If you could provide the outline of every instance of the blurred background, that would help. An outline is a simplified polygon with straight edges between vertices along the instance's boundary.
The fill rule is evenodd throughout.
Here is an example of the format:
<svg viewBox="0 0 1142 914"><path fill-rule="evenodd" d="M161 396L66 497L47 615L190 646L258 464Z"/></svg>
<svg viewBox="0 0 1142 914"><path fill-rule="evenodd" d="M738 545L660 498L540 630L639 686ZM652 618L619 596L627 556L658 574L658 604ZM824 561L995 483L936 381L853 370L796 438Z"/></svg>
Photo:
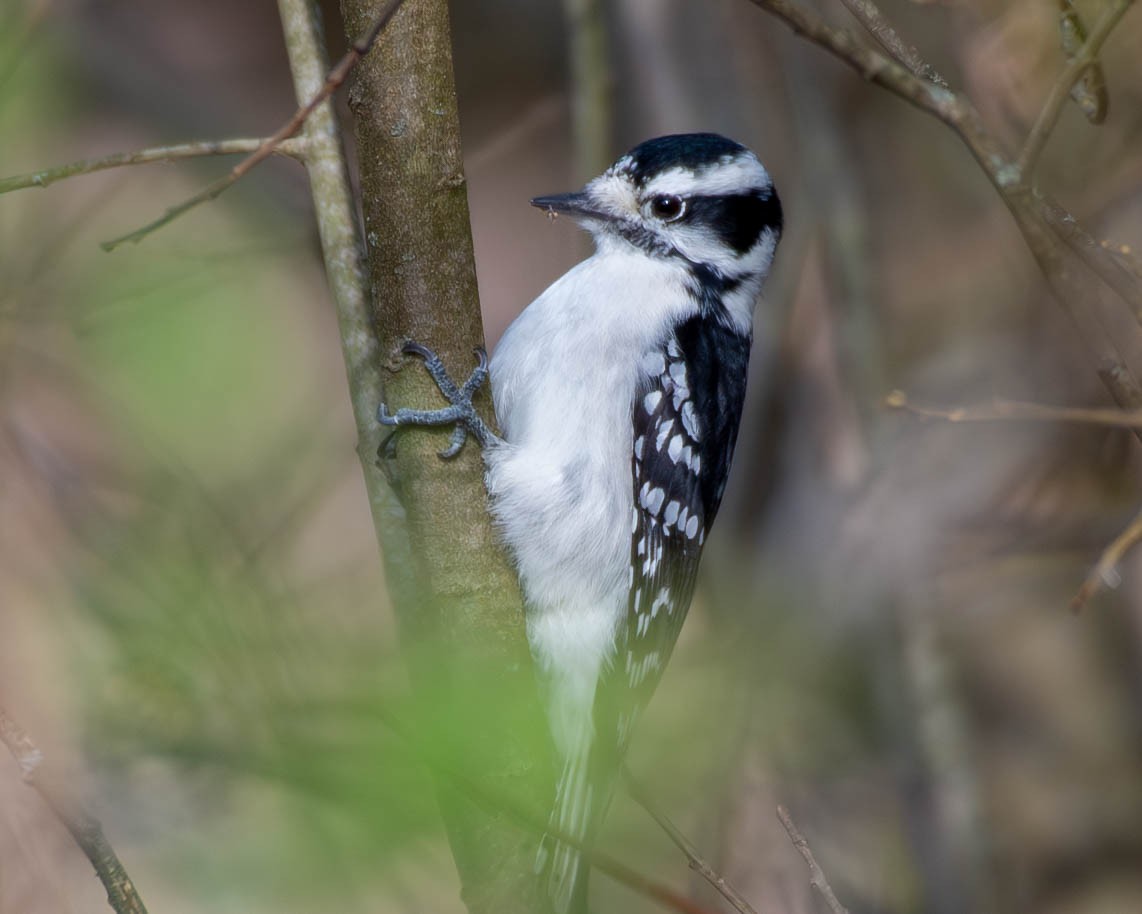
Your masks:
<svg viewBox="0 0 1142 914"><path fill-rule="evenodd" d="M1127 432L1041 423L946 424L882 410L883 396L897 387L921 404L966 405L1006 396L1062 405L1110 406L1091 356L1055 302L995 191L949 129L863 80L744 0L615 0L604 5L605 50L589 71L605 90L590 143L575 110L571 35L557 0L488 0L454 5L455 59L478 268L489 345L527 302L588 250L570 222L548 223L526 200L570 189L645 137L691 129L723 132L754 148L777 180L788 226L759 315L749 400L733 476L684 637L632 750L631 767L703 853L764 914L820 911L773 808L789 806L844 903L855 912L1123 913L1142 910L1142 564L1129 555L1119 584L1076 615L1066 606L1104 547L1126 526L1142 502L1138 441ZM0 197L0 701L97 813L152 912L462 912L455 873L427 778L377 716L405 687L359 465L336 329L302 167L280 158L146 241L105 255L97 243L135 228L226 171L228 159L109 171ZM0 177L147 145L270 134L295 107L274 3L0 0ZM966 90L997 137L1017 149L1062 65L1055 0L884 1L883 11L953 85ZM1132 11L1104 50L1110 115L1096 128L1069 104L1042 160L1039 180L1100 239L1142 247L1142 15ZM6 755L0 755L0 914L107 910L89 866ZM601 839L609 853L725 911L646 814L620 795ZM652 903L596 875L598 910L655 911ZM345 47L337 3L324 3L331 52ZM818 0L828 20L858 30L837 1ZM1119 342L1142 353L1142 328L1129 324ZM1079 3L1089 24L1106 3Z"/></svg>

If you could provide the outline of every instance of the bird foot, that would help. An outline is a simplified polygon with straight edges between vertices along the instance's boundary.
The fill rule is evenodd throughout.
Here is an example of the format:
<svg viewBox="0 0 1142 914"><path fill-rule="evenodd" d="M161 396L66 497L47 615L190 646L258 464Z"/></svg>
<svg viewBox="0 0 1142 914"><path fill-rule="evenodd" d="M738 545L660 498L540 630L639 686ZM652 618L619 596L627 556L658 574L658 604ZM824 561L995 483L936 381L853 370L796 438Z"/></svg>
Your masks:
<svg viewBox="0 0 1142 914"><path fill-rule="evenodd" d="M430 349L418 343L410 341L404 345L402 352L422 357L426 369L450 405L436 410L399 409L390 414L384 404L379 405L377 419L383 426L394 428L381 445L383 453L390 453L395 435L402 429L410 426L427 427L455 425L449 446L438 454L443 459L451 459L458 454L470 433L482 448L500 440L477 413L472 402L473 397L488 376L488 357L483 347L476 347L477 365L463 385L457 386L449 376L440 358Z"/></svg>

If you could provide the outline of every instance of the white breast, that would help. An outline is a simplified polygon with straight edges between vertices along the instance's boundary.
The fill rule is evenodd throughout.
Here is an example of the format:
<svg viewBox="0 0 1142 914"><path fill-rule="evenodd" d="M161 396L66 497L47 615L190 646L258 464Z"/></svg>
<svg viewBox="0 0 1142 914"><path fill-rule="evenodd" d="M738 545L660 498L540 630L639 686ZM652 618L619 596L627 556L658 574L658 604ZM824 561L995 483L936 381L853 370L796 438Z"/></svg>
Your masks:
<svg viewBox="0 0 1142 914"><path fill-rule="evenodd" d="M598 253L560 278L520 315L504 335L491 361L491 382L500 426L507 444L486 450L487 484L496 521L518 567L527 605L529 637L538 666L564 690L593 689L601 664L608 659L618 626L626 614L632 510L631 451L631 407L642 373L643 354L663 343L676 322L695 307L683 287L684 273L678 264L653 259L623 244L603 245ZM553 733L561 741L554 708Z"/></svg>

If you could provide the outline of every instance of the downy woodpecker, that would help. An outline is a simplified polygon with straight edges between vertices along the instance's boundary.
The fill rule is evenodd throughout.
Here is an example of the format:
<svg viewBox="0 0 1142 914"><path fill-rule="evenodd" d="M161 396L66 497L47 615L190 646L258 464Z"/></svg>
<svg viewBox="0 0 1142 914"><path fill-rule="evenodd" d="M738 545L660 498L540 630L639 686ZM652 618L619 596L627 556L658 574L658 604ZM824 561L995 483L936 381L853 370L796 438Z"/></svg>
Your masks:
<svg viewBox="0 0 1142 914"><path fill-rule="evenodd" d="M661 678L691 601L700 554L724 492L743 407L754 307L782 232L782 210L770 176L751 150L717 134L663 136L637 146L579 192L535 198L532 204L550 213L569 214L593 235L597 251L550 286L508 327L488 367L485 357L463 387L453 384L432 352L412 343L405 350L419 355L452 405L440 411L380 410L379 421L388 426L456 424L448 457L473 433L483 448L491 512L519 572L525 599L529 642L539 675L560 771L551 829L589 845L605 814L634 723ZM539 854L557 912L585 908L587 871L576 849L548 837ZM501 439L475 415L470 398L489 371Z"/></svg>

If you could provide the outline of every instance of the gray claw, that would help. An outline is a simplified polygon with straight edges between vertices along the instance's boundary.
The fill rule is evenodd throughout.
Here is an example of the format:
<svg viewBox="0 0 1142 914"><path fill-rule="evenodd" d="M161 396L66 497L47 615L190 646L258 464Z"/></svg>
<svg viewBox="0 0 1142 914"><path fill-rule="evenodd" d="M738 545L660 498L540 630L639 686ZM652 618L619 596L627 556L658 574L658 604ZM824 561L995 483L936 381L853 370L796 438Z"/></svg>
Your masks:
<svg viewBox="0 0 1142 914"><path fill-rule="evenodd" d="M439 357L429 348L413 341L407 341L402 348L404 353L418 356L424 360L425 368L451 405L437 410L418 410L402 408L391 414L383 403L378 408L377 417L379 424L395 429L382 443L381 448L388 455L393 454L395 433L403 427L410 426L432 427L451 424L455 425L448 448L438 453L442 459L451 459L458 454L469 434L474 435L482 449L498 439L477 414L472 403L473 396L488 376L488 358L483 347L476 347L477 366L459 389L448 375Z"/></svg>

